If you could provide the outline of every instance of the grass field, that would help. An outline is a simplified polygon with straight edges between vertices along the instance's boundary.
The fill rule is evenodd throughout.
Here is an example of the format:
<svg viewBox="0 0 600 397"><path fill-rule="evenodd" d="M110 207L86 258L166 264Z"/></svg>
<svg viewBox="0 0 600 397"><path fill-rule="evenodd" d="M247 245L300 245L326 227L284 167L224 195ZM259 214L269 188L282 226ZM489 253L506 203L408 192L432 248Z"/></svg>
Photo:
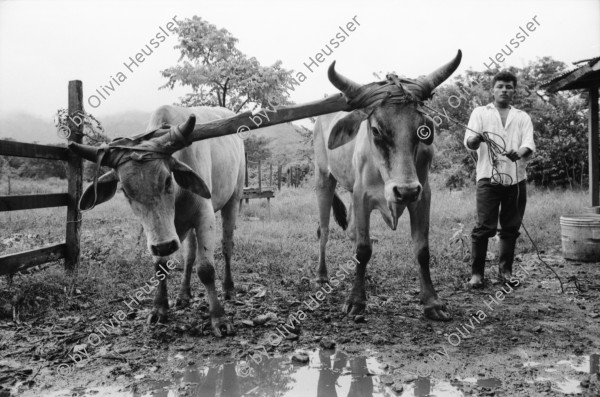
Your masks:
<svg viewBox="0 0 600 397"><path fill-rule="evenodd" d="M314 277L318 255L318 245L316 234L318 216L312 183L307 183L305 187L294 189L283 188L271 202L271 219L267 217L266 200L252 200L242 211L235 234L234 265L234 280L240 280L241 275L250 273L264 285L299 283L302 277ZM143 284L152 273L151 258L146 251L145 238L121 192L113 200L83 214L82 239L82 257L77 284L79 289L94 299L95 304L119 298ZM470 245L469 233L475 222L474 188L449 192L433 174L432 179L433 190L430 241L434 285L447 282L462 282L468 277L469 265L461 259L469 252L462 249L461 238L467 251ZM377 212L372 215L372 237L377 238L368 272L380 292L393 291L399 288L418 288L417 273L411 248L408 212L404 212L396 232L389 230ZM16 252L64 240L66 208L51 208L0 214L0 254ZM540 250L560 247L560 216L580 212L587 204L587 193L579 191L548 191L530 186L524 223ZM58 294L48 294L59 304L46 305L36 300L30 310L60 310L70 303L60 293L68 283L61 266L51 266L42 272L26 276L16 276L15 280L21 280L24 289L38 296L40 290L54 289ZM332 220L328 254L330 268L350 259L354 249L345 234ZM58 192L66 190L66 181L52 179L43 181L31 180L12 180L12 194ZM533 246L523 234L518 241L518 252L532 252ZM170 298L175 296L179 280L178 276L170 278ZM223 265L219 243L215 258L219 276ZM197 277L193 277L192 291L203 290ZM3 178L0 191L5 195L7 187ZM348 204L349 194L345 192L341 197ZM218 234L220 238L220 221L218 216ZM490 242L490 250L494 252L494 243Z"/></svg>

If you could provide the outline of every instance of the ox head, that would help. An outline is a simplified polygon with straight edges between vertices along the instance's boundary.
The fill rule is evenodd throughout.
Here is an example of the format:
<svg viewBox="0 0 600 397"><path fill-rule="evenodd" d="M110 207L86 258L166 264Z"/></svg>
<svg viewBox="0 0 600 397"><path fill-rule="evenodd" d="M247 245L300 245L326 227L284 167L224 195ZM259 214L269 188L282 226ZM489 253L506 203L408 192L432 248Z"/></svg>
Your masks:
<svg viewBox="0 0 600 397"><path fill-rule="evenodd" d="M459 49L455 59L426 76L421 76L415 81L389 74L387 81L362 86L335 72L335 61L329 68L328 76L331 83L343 93L353 107L358 108L334 125L328 143L329 149L334 149L349 142L355 138L363 121L367 120L370 153L385 184L385 198L396 221L399 208L418 199L422 191L422 187L417 176L416 157L420 144L429 145L433 142L434 130L434 123L422 110L420 104L431 97L433 90L450 76L460 64L462 54Z"/></svg>
<svg viewBox="0 0 600 397"><path fill-rule="evenodd" d="M180 245L174 222L175 216L175 198L179 186L204 198L211 198L208 187L198 174L185 164L170 155L176 151L188 145L186 138L193 130L195 125L195 116L191 115L188 120L180 125L171 127L160 139L116 139L108 145L99 148L70 142L69 148L82 157L98 164L98 171L100 164L114 168L96 180L83 193L79 204L80 210L87 210L112 198L116 193L118 182L121 182L123 192L136 216L140 219L146 234L149 252L155 256L167 256L178 250Z"/></svg>

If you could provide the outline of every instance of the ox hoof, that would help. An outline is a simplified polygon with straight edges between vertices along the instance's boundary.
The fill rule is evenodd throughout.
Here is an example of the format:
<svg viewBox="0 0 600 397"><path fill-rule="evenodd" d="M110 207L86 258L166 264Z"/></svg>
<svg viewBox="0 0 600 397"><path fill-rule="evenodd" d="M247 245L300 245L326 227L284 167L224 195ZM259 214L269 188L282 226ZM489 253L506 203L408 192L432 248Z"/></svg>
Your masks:
<svg viewBox="0 0 600 397"><path fill-rule="evenodd" d="M227 335L234 335L235 331L233 325L230 320L223 316L221 317L217 317L211 318L211 325L213 333L215 336L220 338Z"/></svg>
<svg viewBox="0 0 600 397"><path fill-rule="evenodd" d="M316 277L318 278L312 280L310 284L310 288L312 292L315 292L320 291L323 286L329 282L328 278L324 277Z"/></svg>
<svg viewBox="0 0 600 397"><path fill-rule="evenodd" d="M424 314L426 318L436 321L451 321L452 317L449 312L445 304L441 302L437 301L429 305L425 305Z"/></svg>
<svg viewBox="0 0 600 397"><path fill-rule="evenodd" d="M342 310L346 314L352 318L354 318L357 316L364 316L366 308L366 302L363 300L349 298L344 305Z"/></svg>
<svg viewBox="0 0 600 397"><path fill-rule="evenodd" d="M225 282L225 280L222 284L223 294L224 300L235 300L236 296L236 293L234 285L232 281L229 281Z"/></svg>
<svg viewBox="0 0 600 397"><path fill-rule="evenodd" d="M150 314L147 319L147 323L148 325L157 324L163 324L167 322L167 309L161 309L163 308L156 309L155 307Z"/></svg>
<svg viewBox="0 0 600 397"><path fill-rule="evenodd" d="M467 287L470 289L483 289L485 285L484 286L484 281L483 276L479 275L473 275L469 282L467 283Z"/></svg>
<svg viewBox="0 0 600 397"><path fill-rule="evenodd" d="M190 298L186 298L178 297L176 300L175 307L178 311L179 310L189 307L191 299Z"/></svg>

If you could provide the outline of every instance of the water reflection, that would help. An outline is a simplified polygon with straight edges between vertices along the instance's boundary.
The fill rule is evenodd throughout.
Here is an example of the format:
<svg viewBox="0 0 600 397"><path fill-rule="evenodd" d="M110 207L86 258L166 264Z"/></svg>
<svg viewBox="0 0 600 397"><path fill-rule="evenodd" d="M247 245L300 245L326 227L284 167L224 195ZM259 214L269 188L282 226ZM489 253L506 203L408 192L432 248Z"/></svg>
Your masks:
<svg viewBox="0 0 600 397"><path fill-rule="evenodd" d="M376 358L363 356L352 357L341 351L325 350L309 351L309 364L297 364L284 357L269 358L262 356L254 362L238 362L214 361L204 367L193 364L185 366L174 374L171 380L156 382L147 382L143 393L133 396L156 397L195 396L210 397L255 397L262 396L293 397L297 396L306 397L312 396L323 397L427 397L432 396L461 397L465 395L448 382L421 376L413 382L402 385L403 390L392 391L391 385L387 385L381 382L381 376L387 374ZM574 358L556 363L558 369L567 365L573 369L594 373L599 372L599 356L594 354L590 356ZM499 378L487 378L483 379L469 378L461 381L475 384L479 387L494 389L503 385ZM573 383L573 379L559 375L554 381L559 390L571 392L578 387ZM182 363L194 358L181 356ZM525 366L537 366L541 363L525 363Z"/></svg>
<svg viewBox="0 0 600 397"><path fill-rule="evenodd" d="M420 378L412 383L403 385L404 391L396 389L397 393L392 390L391 385L382 384L380 377L387 373L377 359L365 356L353 357L341 351L325 350L308 352L309 358L308 365L297 364L284 357L268 358L264 356L254 362L213 362L206 366L188 365L175 373L170 381L160 383L149 381L139 387L141 392L133 395L148 397L200 396L205 397L255 397L262 396L293 397L297 396L338 397L370 397L415 396L422 397L434 395L454 396L461 397L461 393L447 382L441 382L427 378ZM194 358L179 356L183 363Z"/></svg>

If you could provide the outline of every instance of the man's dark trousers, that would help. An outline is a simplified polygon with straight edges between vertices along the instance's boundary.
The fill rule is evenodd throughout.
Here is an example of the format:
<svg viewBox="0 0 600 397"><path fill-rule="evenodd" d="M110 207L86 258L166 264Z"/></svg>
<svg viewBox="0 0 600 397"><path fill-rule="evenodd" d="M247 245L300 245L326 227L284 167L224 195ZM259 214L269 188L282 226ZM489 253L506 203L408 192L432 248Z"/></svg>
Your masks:
<svg viewBox="0 0 600 397"><path fill-rule="evenodd" d="M472 233L472 273L483 276L487 251L488 238L495 236L497 230L498 218L500 222L500 254L499 261L500 273L511 274L514 257L514 251L516 239L520 235L519 231L526 206L526 180L521 181L517 184L508 186L491 183L490 178L482 178L477 183L476 201L477 205L477 224Z"/></svg>

